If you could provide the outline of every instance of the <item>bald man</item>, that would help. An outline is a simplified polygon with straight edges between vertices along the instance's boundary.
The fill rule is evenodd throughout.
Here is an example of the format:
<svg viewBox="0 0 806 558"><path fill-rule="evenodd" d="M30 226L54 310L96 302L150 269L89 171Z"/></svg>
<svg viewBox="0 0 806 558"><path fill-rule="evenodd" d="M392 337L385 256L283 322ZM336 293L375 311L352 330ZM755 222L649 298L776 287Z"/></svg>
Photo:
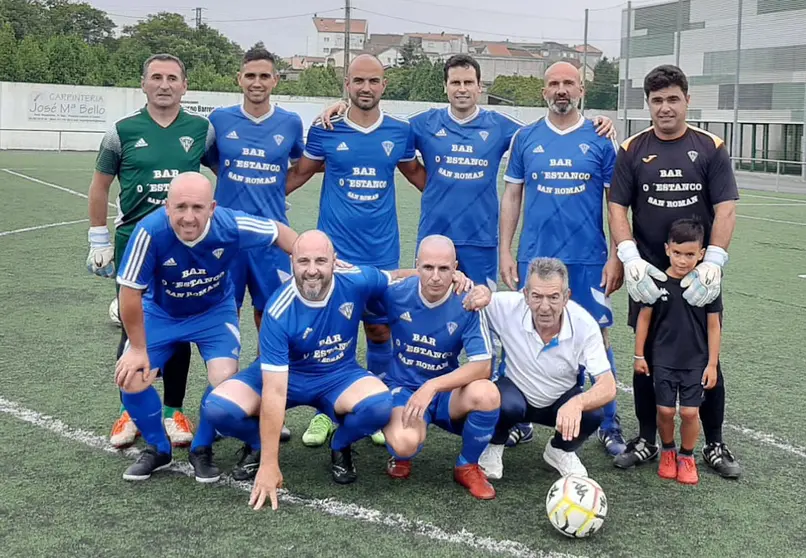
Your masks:
<svg viewBox="0 0 806 558"><path fill-rule="evenodd" d="M473 295L457 294L452 290L452 278L458 265L454 243L446 236L432 235L424 238L419 246L416 262L417 275L394 285L386 291L381 301L389 316L394 348L394 357L385 381L393 393L393 409L390 422L384 430L389 454L387 473L392 478L407 479L412 471L412 459L422 450L429 424L434 424L451 433L462 437L462 447L453 469L454 480L467 489L476 499L494 499L495 491L477 462L493 433L499 416L500 398L497 388L490 380L493 348L486 317L483 313L466 310L463 303ZM459 357L463 349L468 361L460 366Z"/></svg>
<svg viewBox="0 0 806 558"><path fill-rule="evenodd" d="M604 229L604 198L610 199L609 190L618 148L615 142L597 135L592 124L584 119L577 108L584 92L578 69L567 62L557 62L545 71L543 93L548 109L546 117L518 131L513 140L505 178L506 187L501 206L500 239L500 260L502 280L512 289L523 288L528 262L537 257L556 257L567 266L570 280L571 298L591 314L600 326L612 369L615 374L615 363L607 329L614 324L609 296L622 286L623 267L611 242L609 254ZM604 408L605 417L598 438L612 456L619 455L626 449L617 414L616 401ZM510 250L524 202L524 225L521 233L516 263ZM530 425L518 425L517 430L531 429ZM584 387L585 375L580 374L580 384Z"/></svg>
<svg viewBox="0 0 806 558"><path fill-rule="evenodd" d="M292 192L314 174L324 168L317 228L330 237L340 258L355 265L370 265L386 270L395 270L399 267L400 247L395 188L395 172L398 168L413 184L424 182L426 172L416 159L413 134L409 122L380 111L379 102L387 84L382 64L375 56L366 54L358 56L351 62L345 77L345 83L352 105L343 117L333 121L333 130L327 130L319 119L310 128L303 156L293 170L289 173L287 191ZM386 315L365 314L363 319L367 342L367 368L381 378L386 373L392 353L392 349ZM323 444L333 424L323 415L317 415L302 442L311 446Z"/></svg>
<svg viewBox="0 0 806 558"><path fill-rule="evenodd" d="M168 467L172 461L171 444L162 423L162 401L152 384L171 354L175 344L183 342L196 344L207 367L210 386L201 400L217 385L235 373L240 351L240 337L233 288L228 275L239 250L262 247L268 250L274 243L289 254L297 235L291 229L280 223L224 208L216 208L212 185L205 176L197 172L187 172L178 175L169 185L166 205L143 219L137 224L124 254L117 278L120 289L120 314L129 339L116 367L116 381L122 392L122 402L145 439L147 447L123 475L124 479L134 481L147 480L154 471ZM215 482L221 475L212 462L212 444L215 434L209 424L201 420L192 441L190 459L198 482Z"/></svg>

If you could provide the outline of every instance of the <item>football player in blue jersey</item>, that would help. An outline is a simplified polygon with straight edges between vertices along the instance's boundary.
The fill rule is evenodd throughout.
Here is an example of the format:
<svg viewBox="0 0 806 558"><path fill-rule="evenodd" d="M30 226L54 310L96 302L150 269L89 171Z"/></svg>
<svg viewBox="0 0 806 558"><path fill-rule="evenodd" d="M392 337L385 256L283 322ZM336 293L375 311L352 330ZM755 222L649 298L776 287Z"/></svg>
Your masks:
<svg viewBox="0 0 806 558"><path fill-rule="evenodd" d="M172 352L174 345L181 342L195 342L207 367L209 384L202 399L202 404L212 388L235 373L240 352L240 333L229 271L238 251L260 246L267 250L274 243L289 253L297 235L284 224L216 206L212 185L201 173L187 172L179 175L170 182L166 205L143 219L138 223L127 246L117 278L120 287L120 314L129 338L125 349L116 366L116 381L122 392L123 404L145 439L147 447L123 475L123 479L135 481L148 479L154 471L168 467L172 461L171 444L162 422L162 402L152 383ZM221 475L212 462L212 445L215 435L213 427L202 416L192 443L189 457L198 482L215 482Z"/></svg>
<svg viewBox="0 0 806 558"><path fill-rule="evenodd" d="M481 67L474 58L464 53L449 57L444 66L445 91L449 102L449 107L431 109L409 116L415 139L415 145L425 164L426 180L412 182L423 193L418 231L418 244L426 235L441 234L451 239L456 247L459 269L477 284L484 284L495 292L498 279L499 202L498 175L503 156L509 149L512 138L524 123L504 113L482 109L477 105L481 92ZM608 117L596 116L593 121L600 136L616 137L611 121ZM511 441L531 441L533 434L532 425L524 424L513 428ZM332 114L342 114L349 106L341 101L326 109L321 117L326 127Z"/></svg>
<svg viewBox="0 0 806 558"><path fill-rule="evenodd" d="M370 265L391 271L399 267L400 245L395 188L395 171L399 170L415 185L425 180L425 171L416 158L412 131L409 123L380 110L379 103L386 86L383 66L375 56L365 54L357 56L350 64L345 80L352 105L344 116L334 121L334 130L327 130L319 120L310 128L303 156L289 175L289 192L324 167L324 178L321 190L319 218L317 228L330 237L340 258L354 265ZM392 353L387 316L366 313L363 318L367 342L367 368L381 378L387 371ZM314 417L308 430L303 436L303 442L311 446L323 444L332 424L321 414Z"/></svg>
<svg viewBox="0 0 806 558"><path fill-rule="evenodd" d="M578 69L568 62L557 62L545 72L543 96L549 108L546 117L520 130L513 138L505 179L506 187L501 206L500 239L501 279L513 290L522 288L529 262L536 257L554 257L562 260L569 270L571 299L583 306L600 324L612 370L616 369L607 329L614 324L609 295L619 289L623 280L623 267L611 242L609 255L604 229L603 198L609 199L609 188L618 148L614 141L598 136L590 123L577 110L583 91ZM611 455L619 455L627 448L619 424L615 400L604 408L605 418L597 435ZM521 233L516 264L511 253L512 242L523 205L524 225ZM579 381L584 384L584 372Z"/></svg>
<svg viewBox="0 0 806 558"><path fill-rule="evenodd" d="M216 142L208 157L214 163L217 180L215 198L219 206L243 211L250 214L271 219L288 225L286 210L286 178L289 165L301 157L304 146L302 121L298 115L271 104L270 95L277 82L276 58L264 48L253 48L245 53L237 78L244 95L241 104L213 110L208 118L216 130ZM239 252L231 272L239 316L247 286L251 297L255 324L259 331L262 313L269 296L290 276L290 258L276 246L267 251L263 247ZM292 432L284 425L282 440L289 440Z"/></svg>
<svg viewBox="0 0 806 558"><path fill-rule="evenodd" d="M381 300L390 320L394 350L393 362L384 381L390 387L393 398L393 408L390 422L384 430L390 456L386 473L393 478L404 479L410 476L413 458L422 449L429 423L434 424L451 433L462 436L462 448L454 466L454 479L478 499L494 499L495 491L477 462L493 434L499 417L500 397L497 387L490 381L493 347L485 313L466 310L463 304L466 296L452 292L452 277L457 267L456 252L452 241L445 236L434 235L424 238L419 246L416 262L418 275L399 282L388 289ZM464 348L468 361L460 366L459 355Z"/></svg>

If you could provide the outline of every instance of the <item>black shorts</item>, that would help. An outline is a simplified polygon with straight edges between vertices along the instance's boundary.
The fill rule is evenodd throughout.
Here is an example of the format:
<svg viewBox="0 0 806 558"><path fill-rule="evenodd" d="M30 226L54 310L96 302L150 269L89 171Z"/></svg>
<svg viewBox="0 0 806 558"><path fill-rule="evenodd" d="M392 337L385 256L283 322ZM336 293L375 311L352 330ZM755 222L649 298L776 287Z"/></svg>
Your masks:
<svg viewBox="0 0 806 558"><path fill-rule="evenodd" d="M702 378L705 367L694 369L674 369L661 366L655 366L650 369L654 382L656 405L666 407L676 407L679 393L680 406L691 407L699 407L704 399L704 388L702 384Z"/></svg>

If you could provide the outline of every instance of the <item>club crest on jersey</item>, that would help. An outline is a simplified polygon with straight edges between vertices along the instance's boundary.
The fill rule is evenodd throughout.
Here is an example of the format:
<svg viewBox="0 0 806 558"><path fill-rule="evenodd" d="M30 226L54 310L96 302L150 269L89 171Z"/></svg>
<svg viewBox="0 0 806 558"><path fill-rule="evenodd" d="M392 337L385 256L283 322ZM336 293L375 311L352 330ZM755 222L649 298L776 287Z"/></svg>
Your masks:
<svg viewBox="0 0 806 558"><path fill-rule="evenodd" d="M345 316L348 320L351 319L354 307L353 303L348 302L341 305L339 308L340 313Z"/></svg>
<svg viewBox="0 0 806 558"><path fill-rule="evenodd" d="M394 143L390 141L385 141L381 144L387 156L390 156L392 151L394 148Z"/></svg>
<svg viewBox="0 0 806 558"><path fill-rule="evenodd" d="M488 139L489 133L486 131L480 131L479 134L483 141L486 141L487 137Z"/></svg>
<svg viewBox="0 0 806 558"><path fill-rule="evenodd" d="M544 149L542 145L538 145L533 151L533 153L544 153Z"/></svg>
<svg viewBox="0 0 806 558"><path fill-rule="evenodd" d="M583 143L578 145L584 156L585 155L586 155L590 148L591 147L587 144Z"/></svg>
<svg viewBox="0 0 806 558"><path fill-rule="evenodd" d="M277 134L273 136L274 141L275 141L277 146L280 146L284 140L284 136L279 134Z"/></svg>
<svg viewBox="0 0 806 558"><path fill-rule="evenodd" d="M188 153L194 142L193 138L189 136L183 136L179 138L180 142L185 151Z"/></svg>
<svg viewBox="0 0 806 558"><path fill-rule="evenodd" d="M446 131L444 129L440 129L435 135L437 137L446 137L447 135Z"/></svg>
<svg viewBox="0 0 806 558"><path fill-rule="evenodd" d="M218 259L220 259L224 252L224 250L223 248L219 248L212 251L213 255Z"/></svg>
<svg viewBox="0 0 806 558"><path fill-rule="evenodd" d="M411 322L413 320L412 319L409 312L407 311L400 315L400 319L407 322Z"/></svg>
<svg viewBox="0 0 806 558"><path fill-rule="evenodd" d="M689 159L690 157L691 162L695 162L698 156L698 152L693 150L687 152Z"/></svg>
<svg viewBox="0 0 806 558"><path fill-rule="evenodd" d="M454 335L453 334L456 330L458 326L456 323L451 321L447 323L447 327L449 334L450 335Z"/></svg>

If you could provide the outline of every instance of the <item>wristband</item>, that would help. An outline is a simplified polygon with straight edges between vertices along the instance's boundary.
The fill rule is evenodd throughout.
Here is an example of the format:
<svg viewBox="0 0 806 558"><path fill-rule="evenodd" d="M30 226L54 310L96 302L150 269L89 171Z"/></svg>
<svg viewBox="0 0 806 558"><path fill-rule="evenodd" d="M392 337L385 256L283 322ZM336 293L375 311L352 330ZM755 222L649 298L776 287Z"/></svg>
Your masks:
<svg viewBox="0 0 806 558"><path fill-rule="evenodd" d="M105 226L95 226L89 228L88 235L88 241L93 245L110 245L110 236L108 228Z"/></svg>
<svg viewBox="0 0 806 558"><path fill-rule="evenodd" d="M645 358L644 356L634 355L634 360L645 360Z"/></svg>
<svg viewBox="0 0 806 558"><path fill-rule="evenodd" d="M720 267L724 267L728 263L729 257L727 252L721 247L713 245L709 245L704 256L703 262L707 262L712 263Z"/></svg>
<svg viewBox="0 0 806 558"><path fill-rule="evenodd" d="M635 259L640 259L640 254L634 240L624 240L617 247L617 256L624 264Z"/></svg>

